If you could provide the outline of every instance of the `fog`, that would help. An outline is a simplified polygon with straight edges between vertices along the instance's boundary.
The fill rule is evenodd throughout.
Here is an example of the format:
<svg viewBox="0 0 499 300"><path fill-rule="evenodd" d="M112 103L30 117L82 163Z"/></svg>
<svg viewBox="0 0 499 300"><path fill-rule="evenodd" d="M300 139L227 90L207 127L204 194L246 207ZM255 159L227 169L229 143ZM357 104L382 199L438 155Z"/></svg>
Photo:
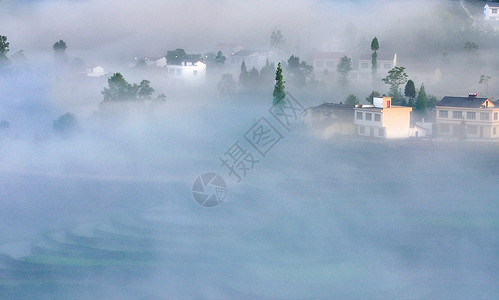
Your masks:
<svg viewBox="0 0 499 300"><path fill-rule="evenodd" d="M439 99L447 95L464 96L473 90L495 101L499 95L497 66L498 34L485 23L460 20L459 1L155 1L0 1L0 35L8 36L10 65L0 68L0 120L9 122L0 128L0 299L497 299L499 270L498 141L445 141L429 139L382 140L339 135L326 139L310 129L300 113L285 130L268 112L272 105L272 87L226 96L216 89L222 73L231 73L238 81L240 66L227 64L221 69L208 68L206 83L196 87L173 85L162 69L136 67L134 57L160 57L179 47L191 53L217 52L221 43L239 45L245 49L269 49L271 32L281 30L287 43L277 53L284 63L293 53L310 64L314 51L344 51L356 55L370 52L370 40L376 35L384 53L398 53L399 65L407 65L408 76ZM334 81L295 87L285 71L286 88L305 108L327 102L340 103L352 92L362 101L374 89L388 94L387 84L353 81L344 89ZM114 72L120 72L130 84L148 80L154 90L151 100L104 103L103 91ZM227 194L219 206L205 207L196 203L193 184L198 176L208 172L218 173L226 182ZM245 135L263 116L282 136L263 157L245 141ZM220 161L236 140L258 160L240 181ZM421 74L411 73L410 65L439 65L442 76L438 82L427 82ZM82 59L86 68L101 64L108 73L101 77L89 77L71 64L76 57ZM62 38L67 44L67 63L58 63L52 45ZM69 111L77 122L68 130L58 130L55 121ZM479 48L473 56L464 49L465 40L475 42ZM477 82L483 73L492 76L487 89ZM22 48L27 61L16 61L11 55ZM466 1L472 13L480 9L483 2ZM442 53L448 53L450 64L441 65ZM162 93L167 101L155 100Z"/></svg>

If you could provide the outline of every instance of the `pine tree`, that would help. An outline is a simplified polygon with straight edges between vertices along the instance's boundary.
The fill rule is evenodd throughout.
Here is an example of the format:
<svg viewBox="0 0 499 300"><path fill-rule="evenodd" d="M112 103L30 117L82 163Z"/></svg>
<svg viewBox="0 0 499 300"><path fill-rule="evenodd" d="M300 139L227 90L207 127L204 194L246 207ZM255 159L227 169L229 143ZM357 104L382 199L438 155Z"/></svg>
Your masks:
<svg viewBox="0 0 499 300"><path fill-rule="evenodd" d="M246 90L248 87L249 76L245 62L243 61L241 65L241 71L239 77L239 84L243 90Z"/></svg>
<svg viewBox="0 0 499 300"><path fill-rule="evenodd" d="M428 99L425 90L424 84L421 84L416 102L415 111L416 111L422 114L426 113L428 105Z"/></svg>
<svg viewBox="0 0 499 300"><path fill-rule="evenodd" d="M286 101L285 100L285 89L284 85L285 81L283 81L283 79L281 63L278 63L278 68L277 66L275 81L276 81L273 93L273 104L274 106L279 105L285 105Z"/></svg>
<svg viewBox="0 0 499 300"><path fill-rule="evenodd" d="M408 81L405 86L404 92L405 96L409 98L409 106L414 107L414 99L416 96L416 91L414 83L412 80L408 80Z"/></svg>
<svg viewBox="0 0 499 300"><path fill-rule="evenodd" d="M371 50L373 51L372 56L372 67L371 65L372 70L372 74L373 78L376 78L377 74L377 50L379 49L379 45L378 41L376 37L374 37L371 43Z"/></svg>

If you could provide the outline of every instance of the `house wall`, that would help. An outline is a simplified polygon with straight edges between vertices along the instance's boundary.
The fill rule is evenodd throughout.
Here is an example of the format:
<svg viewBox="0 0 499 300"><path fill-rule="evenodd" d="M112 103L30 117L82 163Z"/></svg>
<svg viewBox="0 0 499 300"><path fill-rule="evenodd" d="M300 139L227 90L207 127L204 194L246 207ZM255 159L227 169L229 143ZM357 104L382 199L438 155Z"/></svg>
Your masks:
<svg viewBox="0 0 499 300"><path fill-rule="evenodd" d="M206 66L203 62L198 62L194 64L180 65L167 65L168 75L168 79L171 84L179 86L199 86L205 83L206 79Z"/></svg>
<svg viewBox="0 0 499 300"><path fill-rule="evenodd" d="M410 107L393 107L383 109L382 125L386 130L386 138L408 138L410 133L410 113L413 109Z"/></svg>
<svg viewBox="0 0 499 300"><path fill-rule="evenodd" d="M473 139L499 139L499 108L473 108L451 107L441 107L437 106L437 114L436 118L437 130L437 135L443 137L453 137L457 136L462 125L462 121L465 120L465 126L464 130L466 131L465 137ZM488 113L488 120L480 120L480 113ZM454 118L453 112L461 112L462 118ZM468 112L476 114L474 118L468 114ZM440 111L447 112L447 118Z"/></svg>
<svg viewBox="0 0 499 300"><path fill-rule="evenodd" d="M494 20L499 20L499 4L498 6L490 7L489 6L487 3L484 8L484 19L487 20L493 19Z"/></svg>

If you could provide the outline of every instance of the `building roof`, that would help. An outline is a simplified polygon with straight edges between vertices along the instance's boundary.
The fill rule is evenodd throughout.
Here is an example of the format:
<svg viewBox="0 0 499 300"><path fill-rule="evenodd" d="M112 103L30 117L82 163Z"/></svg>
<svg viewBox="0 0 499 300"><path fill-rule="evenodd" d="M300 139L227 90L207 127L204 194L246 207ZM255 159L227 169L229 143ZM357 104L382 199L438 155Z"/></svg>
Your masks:
<svg viewBox="0 0 499 300"><path fill-rule="evenodd" d="M479 98L471 96L465 97L464 97L445 96L437 105L438 106L456 107L471 108L480 108L484 105L482 104L489 98Z"/></svg>
<svg viewBox="0 0 499 300"><path fill-rule="evenodd" d="M249 56L257 52L258 51L250 50L241 50L236 52L235 51L234 56Z"/></svg>
<svg viewBox="0 0 499 300"><path fill-rule="evenodd" d="M491 8L499 8L499 2L490 2L490 1L485 4L487 5Z"/></svg>
<svg viewBox="0 0 499 300"><path fill-rule="evenodd" d="M313 114L319 114L326 115L332 118L344 120L350 120L353 118L354 106L352 105L344 104L330 103L324 102L324 103L314 107L310 107L305 111L309 111Z"/></svg>
<svg viewBox="0 0 499 300"><path fill-rule="evenodd" d="M350 57L352 56L347 53L343 52L315 52L313 56L313 59L340 59L344 56Z"/></svg>

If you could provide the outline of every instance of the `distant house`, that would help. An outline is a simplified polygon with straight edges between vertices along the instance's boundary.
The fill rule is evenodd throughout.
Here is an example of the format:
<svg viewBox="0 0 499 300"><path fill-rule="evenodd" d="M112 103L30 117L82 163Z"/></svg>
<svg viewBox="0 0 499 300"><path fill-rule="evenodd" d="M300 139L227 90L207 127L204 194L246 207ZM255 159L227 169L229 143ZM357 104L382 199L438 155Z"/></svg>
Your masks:
<svg viewBox="0 0 499 300"><path fill-rule="evenodd" d="M244 61L248 70L254 67L259 70L265 66L267 59L271 63L277 61L277 54L271 51L267 51L261 50L257 51L251 50L240 50L231 55L229 60L231 65L237 66L241 66L242 62Z"/></svg>
<svg viewBox="0 0 499 300"><path fill-rule="evenodd" d="M206 80L206 64L200 61L194 62L187 61L183 61L180 65L170 65L170 64L166 66L167 70L168 78L169 83L175 86L199 86L204 84Z"/></svg>
<svg viewBox="0 0 499 300"><path fill-rule="evenodd" d="M100 77L106 75L105 69L101 66L93 66L95 67L88 68L86 71L87 76L90 77Z"/></svg>
<svg viewBox="0 0 499 300"><path fill-rule="evenodd" d="M324 103L314 107L309 107L304 112L304 119L308 126L319 132L319 134L326 138L336 135L351 135L355 134L355 128L353 123L354 111L354 106L352 105L329 103Z"/></svg>
<svg viewBox="0 0 499 300"><path fill-rule="evenodd" d="M436 106L437 111L436 120L437 135L441 137L464 137L474 139L495 139L499 138L499 108L491 101L487 98L478 98L476 93L472 93L465 97L446 96Z"/></svg>
<svg viewBox="0 0 499 300"><path fill-rule="evenodd" d="M373 105L363 105L354 108L355 114L354 123L356 127L356 134L363 136L367 136L390 139L391 138L408 138L410 135L410 114L412 110L412 107L394 106L391 104L392 98L390 97L377 98L376 96L373 100Z"/></svg>
<svg viewBox="0 0 499 300"><path fill-rule="evenodd" d="M410 136L418 138L419 137L429 137L433 136L433 122L425 122L423 117L423 120L419 122L415 122L413 126L410 129Z"/></svg>
<svg viewBox="0 0 499 300"><path fill-rule="evenodd" d="M312 63L316 77L320 78L328 74L335 74L337 66L343 56L346 56L351 59L352 57L348 53L342 52L315 52L312 58Z"/></svg>
<svg viewBox="0 0 499 300"><path fill-rule="evenodd" d="M397 65L397 54L377 53L377 72L378 76L383 77L387 75L389 71ZM371 78L370 73L371 75L372 69L372 59L371 54L364 54L359 57L358 66L358 79L362 80L366 80Z"/></svg>
<svg viewBox="0 0 499 300"><path fill-rule="evenodd" d="M487 2L484 7L484 19L487 20L499 20L499 3L497 2Z"/></svg>

